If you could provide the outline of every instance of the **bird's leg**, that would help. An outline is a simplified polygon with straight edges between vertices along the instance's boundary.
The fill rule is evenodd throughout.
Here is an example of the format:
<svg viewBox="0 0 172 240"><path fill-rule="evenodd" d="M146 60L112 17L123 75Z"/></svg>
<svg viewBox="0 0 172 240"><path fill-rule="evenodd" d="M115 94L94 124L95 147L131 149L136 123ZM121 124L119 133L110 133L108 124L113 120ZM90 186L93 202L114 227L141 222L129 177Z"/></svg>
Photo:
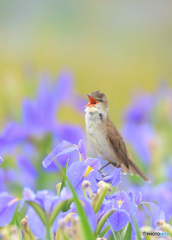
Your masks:
<svg viewBox="0 0 172 240"><path fill-rule="evenodd" d="M117 167L117 163L116 162L112 163L113 162L109 162L106 164L100 169L98 170L100 171L110 164L111 164L115 167Z"/></svg>
<svg viewBox="0 0 172 240"><path fill-rule="evenodd" d="M98 170L100 171L110 164L110 162L109 162L106 164L100 169Z"/></svg>
<svg viewBox="0 0 172 240"><path fill-rule="evenodd" d="M118 167L116 162L112 163L111 161L111 163L114 167Z"/></svg>
<svg viewBox="0 0 172 240"><path fill-rule="evenodd" d="M118 168L119 167L116 162L112 163L113 162L110 162L108 163L101 168L102 169L108 165L108 164L112 164L113 166ZM111 175L111 172L115 169L113 168L108 174L103 177L105 177L109 175L110 173Z"/></svg>

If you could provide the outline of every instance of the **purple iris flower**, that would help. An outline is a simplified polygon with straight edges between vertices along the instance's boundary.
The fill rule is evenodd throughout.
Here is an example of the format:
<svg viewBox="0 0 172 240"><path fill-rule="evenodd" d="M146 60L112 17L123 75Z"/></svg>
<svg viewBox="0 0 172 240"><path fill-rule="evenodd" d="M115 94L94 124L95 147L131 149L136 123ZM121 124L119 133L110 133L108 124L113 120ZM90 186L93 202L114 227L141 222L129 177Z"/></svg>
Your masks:
<svg viewBox="0 0 172 240"><path fill-rule="evenodd" d="M144 202L148 205L145 205L141 203L142 199L142 193L140 192L136 192L138 193L134 196L135 195L131 192L127 193L123 191L116 193L106 197L99 212L99 221L103 215L108 211L113 209L116 210L109 218L109 221L114 230L115 231L119 231L130 221L132 229L132 240L134 240L136 231L135 228L133 217L138 218L138 216L141 216L143 221L143 217L141 213L141 215L136 215L137 212L138 214L138 205L141 204L150 218L152 226L156 229L156 224L158 220L162 220L165 221L165 215L163 210L156 204L149 202ZM107 234L107 237L110 233L110 230Z"/></svg>
<svg viewBox="0 0 172 240"><path fill-rule="evenodd" d="M32 190L28 188L24 188L24 190L23 194L24 200L34 201L36 203L43 209L47 216L51 216L50 215L53 209L59 202L67 199L71 197L71 195L65 187L61 192L60 196L55 195L54 192L46 190L43 190L39 191L35 194ZM36 237L40 239L44 239L45 233L45 229L43 224L39 217L35 211L32 207L29 207L27 213L27 217L28 223L31 229L31 230ZM57 231L58 226L53 225L53 230L56 231Z"/></svg>
<svg viewBox="0 0 172 240"><path fill-rule="evenodd" d="M144 222L146 218L146 213L143 211L139 209L138 209L135 216L136 221L139 227L142 227L144 224ZM135 194L133 192L129 192L128 194L132 202L133 200L137 206L138 205L141 203L142 199L142 192L138 191L136 191ZM135 228L134 223L132 218L133 233L132 236L134 236L135 232Z"/></svg>
<svg viewBox="0 0 172 240"><path fill-rule="evenodd" d="M92 230L94 232L96 229L97 221L96 214L95 214L93 209L91 203L90 199L86 198L81 198L81 201L84 207L85 212L87 216L89 222Z"/></svg>
<svg viewBox="0 0 172 240"><path fill-rule="evenodd" d="M159 205L163 210L165 214L166 219L167 223L172 217L172 207L171 203L172 195L172 187L171 182L165 182L155 186L150 186L152 185L146 186L148 185L139 186L139 189L142 193L144 197L144 202L153 202ZM132 191L138 191L138 187L132 187ZM151 191L151 195L150 193Z"/></svg>
<svg viewBox="0 0 172 240"><path fill-rule="evenodd" d="M9 188L11 184L16 184L20 186L34 187L35 183L37 179L37 171L36 169L30 160L26 157L22 155L21 155L19 156L18 156L16 161L17 165L17 168L14 168L0 169L1 172L0 177L1 182L0 187L0 191L6 190L5 189L5 185L7 188L7 189ZM25 149L25 155L27 155L27 151L25 147L25 145L22 150L24 151Z"/></svg>
<svg viewBox="0 0 172 240"><path fill-rule="evenodd" d="M83 140L81 139L78 144L78 149L81 155L83 161L85 161L87 157L86 156L85 145Z"/></svg>
<svg viewBox="0 0 172 240"><path fill-rule="evenodd" d="M111 182L114 187L118 186L121 181L121 168L114 168L114 170L109 174L103 178L104 181L108 183Z"/></svg>
<svg viewBox="0 0 172 240"><path fill-rule="evenodd" d="M7 192L0 192L0 227L9 224L12 220L14 214L18 203L18 199L12 196Z"/></svg>
<svg viewBox="0 0 172 240"><path fill-rule="evenodd" d="M5 152L9 152L9 145L11 148L13 147L20 142L26 138L27 134L27 133L24 128L19 125L15 123L10 123L1 134L0 137L0 150L2 154Z"/></svg>
<svg viewBox="0 0 172 240"><path fill-rule="evenodd" d="M59 74L58 78L57 87L56 86L55 91L57 98L57 102L61 102L65 104L65 103L70 104L76 109L83 112L83 106L85 106L87 102L87 99L75 93L74 88L73 89L74 83L73 74L69 71L61 71Z"/></svg>
<svg viewBox="0 0 172 240"><path fill-rule="evenodd" d="M84 141L80 140L77 146L71 143L72 142L63 141L56 147L53 150L43 161L42 163L45 168L50 166L52 163L57 161L64 167L68 158L69 160L70 159L69 163L69 167L67 171L67 174L69 178L73 184L76 189L80 192L83 180L87 180L91 181L93 191L96 191L97 187L97 182L102 179L101 175L98 171L101 167L100 159L98 158L88 158L86 157ZM120 180L120 168L115 168L110 174L103 178L104 181L108 182L112 182L112 186L117 186L119 184ZM79 152L83 161L76 162L76 158L75 157L75 161L71 161L71 154L74 152ZM70 154L70 158L69 159L69 154Z"/></svg>
<svg viewBox="0 0 172 240"><path fill-rule="evenodd" d="M69 157L69 154L75 151L77 151L77 146L67 141L63 141L58 145L57 145L49 155L43 160L42 165L46 168L53 162L57 161L63 157L65 157L65 163ZM62 163L60 162L59 162L60 164Z"/></svg>
<svg viewBox="0 0 172 240"><path fill-rule="evenodd" d="M85 148L83 140L79 140L78 145L78 146L72 143L67 141L63 141L53 149L51 153L44 159L42 163L43 167L51 169L51 168L54 169L53 165L53 163L57 170L59 163L63 168L65 165L67 160L69 159L69 163L68 164L69 166L78 159L78 153L80 154L84 161L85 158L86 160L85 149ZM76 154L77 152L77 156Z"/></svg>
<svg viewBox="0 0 172 240"><path fill-rule="evenodd" d="M22 185L26 187L30 187L32 188L34 187L37 176L37 172L34 166L31 162L30 160L23 156L19 156L17 160L18 168L19 166L19 171L20 171L18 175L19 175L19 180Z"/></svg>
<svg viewBox="0 0 172 240"><path fill-rule="evenodd" d="M126 110L125 115L124 113L124 118L126 122L132 122L136 124L138 124L149 121L150 120L150 116L151 112L153 109L155 105L155 97L152 95L150 95L142 93L136 96L135 97L130 105Z"/></svg>
<svg viewBox="0 0 172 240"><path fill-rule="evenodd" d="M172 186L170 182L164 182L152 188L148 188L143 186L141 189L142 193L143 191L144 198L146 202L154 202L158 204L164 211L165 213L166 219L168 222L171 217L172 219L172 206L171 202L172 196ZM151 195L150 193L151 191Z"/></svg>
<svg viewBox="0 0 172 240"><path fill-rule="evenodd" d="M136 193L135 199L135 203L138 205L141 203L142 199L142 191L141 193L140 191ZM132 194L133 194L133 193L132 192Z"/></svg>
<svg viewBox="0 0 172 240"><path fill-rule="evenodd" d="M80 200L81 203L87 216L89 222L93 232L94 231L96 230L97 220L96 214L95 214L91 204L91 200L89 198L85 198L81 197ZM71 208L71 212L72 211L77 213L77 209L75 203L72 203L71 206L70 210Z"/></svg>
<svg viewBox="0 0 172 240"><path fill-rule="evenodd" d="M71 72L64 71L59 74L57 84L53 85L55 86L50 87L48 79L44 79L40 83L39 87L36 101L27 100L24 102L23 115L23 122L25 126L30 127L30 132L32 131L36 133L42 132L51 131L57 128L58 132L60 131L59 135L64 134L63 131L67 131L65 128L65 125L57 124L57 118L56 120L57 111L62 104L72 104L73 107L78 110L81 110L77 103L78 101L82 106L82 110L86 103L82 98L77 96L73 89L74 84L73 79ZM60 140L64 139L69 140L63 136ZM68 124L66 126L69 130Z"/></svg>
<svg viewBox="0 0 172 240"><path fill-rule="evenodd" d="M49 81L47 79L43 79L40 83L36 99L34 101L27 99L23 102L22 120L20 124L13 123L8 125L5 130L0 136L0 150L5 150L7 147L9 153L9 147L16 146L20 142L25 140L30 142L30 137L38 138L48 133L54 134L54 136L56 140L61 141L64 139L74 142L78 142L80 138L84 138L84 134L80 127L74 126L67 124L62 124L58 123L56 117L59 107L63 102L64 104L68 103L72 104L72 106L78 110L81 110L76 103L78 102L83 104L82 106L82 110L85 104L73 91L73 86L72 77L70 73L65 72L61 73L57 82L54 86L50 87ZM70 126L73 132L71 135ZM57 131L55 134L53 132Z"/></svg>
<svg viewBox="0 0 172 240"><path fill-rule="evenodd" d="M72 75L68 72L60 72L58 80L56 85L50 87L49 83L50 79L46 79L46 78L41 79L38 89L37 97L35 101L27 100L24 101L23 110L23 124L29 128L29 132L35 135L36 134L41 134L46 132L47 131L49 132L55 128L57 124L56 121L57 121L56 117L57 111L59 108L61 104L68 104L73 103L74 94L73 91L73 82ZM76 107L74 103L73 105L75 107ZM78 101L80 102L79 98Z"/></svg>
<svg viewBox="0 0 172 240"><path fill-rule="evenodd" d="M156 134L154 129L150 121L151 121L151 113L154 108L155 108L156 100L154 96L150 95L142 94L140 97L140 95L136 97L126 111L124 117L125 122L122 131L123 136L132 146L136 153L146 164L150 164L151 158L151 150L150 148L151 144L155 138Z"/></svg>
<svg viewBox="0 0 172 240"><path fill-rule="evenodd" d="M53 146L57 146L56 145L56 144L64 139L72 144L77 144L80 138L85 139L85 136L83 130L79 127L74 125L66 124L58 124L54 130L53 133ZM72 152L68 154L63 154L60 156L58 156L58 162L64 167L66 163L66 160L69 159L69 164L69 165L73 162L77 160L78 157L77 152L78 151L73 150L75 151L70 151ZM54 163L57 163L53 161L48 167L47 171L57 171L58 169L57 165ZM69 158L69 154L70 154L70 158ZM61 144L60 142L59 146ZM53 147L55 148L57 147Z"/></svg>
<svg viewBox="0 0 172 240"><path fill-rule="evenodd" d="M98 219L100 220L103 215L107 212L114 209L115 210L117 210L109 217L109 221L115 232L116 231L120 231L129 221L131 222L132 230L132 239L134 239L135 232L135 228L133 220L133 218L135 215L138 209L138 207L134 199L134 197L132 193L127 193L123 191L116 193L105 197L103 203L99 212L99 216ZM107 236L109 235L111 231L109 230L107 234Z"/></svg>
<svg viewBox="0 0 172 240"><path fill-rule="evenodd" d="M95 214L91 204L91 200L90 199L81 197L80 200L81 203L83 207L89 222L91 227L92 231L94 231L96 230L97 222L96 214ZM57 232L58 221L61 219L67 219L69 215L70 216L76 216L78 215L77 210L75 203L73 203L70 205L70 209L66 212L61 212L56 219L53 225L56 226L56 230Z"/></svg>
<svg viewBox="0 0 172 240"><path fill-rule="evenodd" d="M101 174L97 171L99 170L101 166L100 164L100 160L96 158L87 158L87 160L85 160L85 162L80 161L72 163L69 167L67 171L67 175L73 186L77 192L82 194L82 183L85 179L86 180L90 181L93 192L95 192L97 189L97 183L102 179Z"/></svg>
<svg viewBox="0 0 172 240"><path fill-rule="evenodd" d="M60 193L60 196L55 195L53 191L43 190L39 191L35 194L32 190L28 188L24 188L23 195L24 200L27 200L32 201L36 203L43 209L47 216L48 218L56 205L62 201L66 200L72 197L72 196L68 189L64 187ZM45 228L42 222L39 217L35 211L32 207L29 207L27 213L27 217L28 223L31 229L31 230L36 237L40 239L44 239L45 233ZM58 220L59 220L62 213L59 213L54 222L52 228L54 233L58 230L59 226L58 225Z"/></svg>
<svg viewBox="0 0 172 240"><path fill-rule="evenodd" d="M0 164L4 163L3 162L3 160L1 156L0 158Z"/></svg>
<svg viewBox="0 0 172 240"><path fill-rule="evenodd" d="M145 203L148 205L149 205L149 207L143 204L142 205L146 212L150 218L151 222L151 224L155 229L157 226L157 221L161 220L165 221L165 214L163 210L162 211L161 207L154 203L148 202Z"/></svg>

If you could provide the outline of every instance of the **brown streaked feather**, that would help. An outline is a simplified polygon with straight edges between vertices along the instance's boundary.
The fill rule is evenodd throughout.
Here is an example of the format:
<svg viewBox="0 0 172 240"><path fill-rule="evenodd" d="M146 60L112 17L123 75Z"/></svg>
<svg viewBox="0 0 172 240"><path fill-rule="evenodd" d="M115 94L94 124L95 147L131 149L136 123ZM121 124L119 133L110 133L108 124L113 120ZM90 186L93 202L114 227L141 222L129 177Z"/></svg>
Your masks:
<svg viewBox="0 0 172 240"><path fill-rule="evenodd" d="M121 163L125 163L124 164L129 170L129 165L127 159L128 161L128 155L126 147L122 137L117 129L113 123L110 119L108 119L106 125L106 138L111 145L115 152L118 158L117 160Z"/></svg>
<svg viewBox="0 0 172 240"><path fill-rule="evenodd" d="M126 173L140 175L145 181L150 182L150 180L141 170L135 163L132 159L132 158L129 152L128 152L125 144L122 137L117 129L113 123L110 119L108 119L106 125L106 138L107 140L111 145L114 150L117 157L116 161L117 161L119 166L121 167L121 171L124 173Z"/></svg>
<svg viewBox="0 0 172 240"><path fill-rule="evenodd" d="M96 91L95 91L91 93L91 96L94 98L102 98L107 96L105 94L100 92L100 90Z"/></svg>

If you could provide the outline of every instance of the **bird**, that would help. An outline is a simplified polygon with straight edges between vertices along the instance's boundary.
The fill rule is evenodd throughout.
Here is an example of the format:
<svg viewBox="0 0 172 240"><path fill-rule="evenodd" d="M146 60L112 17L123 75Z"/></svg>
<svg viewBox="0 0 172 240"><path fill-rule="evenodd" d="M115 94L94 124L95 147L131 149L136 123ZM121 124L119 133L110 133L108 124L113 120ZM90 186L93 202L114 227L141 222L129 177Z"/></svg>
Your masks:
<svg viewBox="0 0 172 240"><path fill-rule="evenodd" d="M120 133L114 124L109 117L109 103L105 93L99 91L94 91L90 94L87 95L90 101L85 107L85 116L86 134L89 142L96 154L100 156L104 160L108 163L101 168L102 169L110 164L117 168L121 168L121 173L125 174L129 173L131 175L135 174L141 176L146 182L150 182L150 180L136 164L133 159L131 155L127 149L124 141Z"/></svg>

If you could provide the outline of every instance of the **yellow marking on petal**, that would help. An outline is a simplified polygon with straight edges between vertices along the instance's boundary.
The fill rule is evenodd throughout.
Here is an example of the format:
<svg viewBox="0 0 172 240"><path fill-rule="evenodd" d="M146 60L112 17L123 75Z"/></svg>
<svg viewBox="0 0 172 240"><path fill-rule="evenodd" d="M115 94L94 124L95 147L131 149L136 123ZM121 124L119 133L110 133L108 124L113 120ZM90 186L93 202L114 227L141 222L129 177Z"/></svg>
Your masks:
<svg viewBox="0 0 172 240"><path fill-rule="evenodd" d="M67 214L64 219L66 221L68 217L69 217L74 214L76 213L72 212L68 214Z"/></svg>
<svg viewBox="0 0 172 240"><path fill-rule="evenodd" d="M84 179L89 173L89 172L93 171L93 168L90 166L88 166L86 171L84 175Z"/></svg>
<svg viewBox="0 0 172 240"><path fill-rule="evenodd" d="M118 201L119 209L123 201L121 200Z"/></svg>
<svg viewBox="0 0 172 240"><path fill-rule="evenodd" d="M12 205L14 203L20 199L16 198L12 200L8 203L8 206Z"/></svg>

